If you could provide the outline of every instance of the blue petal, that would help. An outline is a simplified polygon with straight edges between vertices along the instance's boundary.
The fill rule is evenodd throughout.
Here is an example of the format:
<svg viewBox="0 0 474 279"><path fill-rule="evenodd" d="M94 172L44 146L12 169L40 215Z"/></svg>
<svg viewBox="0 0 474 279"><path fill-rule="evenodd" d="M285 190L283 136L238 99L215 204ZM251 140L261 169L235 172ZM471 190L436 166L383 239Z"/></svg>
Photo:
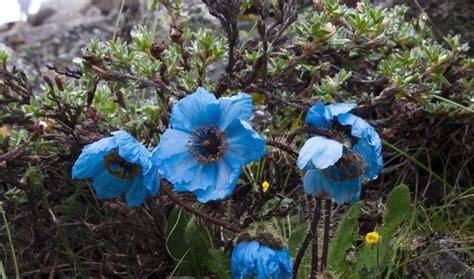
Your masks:
<svg viewBox="0 0 474 279"><path fill-rule="evenodd" d="M316 128L323 129L327 129L329 128L334 117L340 114L349 112L356 107L356 104L348 103L338 103L325 106L320 100L312 107L310 109L307 114L306 119L307 124Z"/></svg>
<svg viewBox="0 0 474 279"><path fill-rule="evenodd" d="M292 278L293 267L291 257L289 253L289 251L287 247L285 247L281 250L276 252L279 259L280 265L280 269L282 272L282 276L281 274L280 278Z"/></svg>
<svg viewBox="0 0 474 279"><path fill-rule="evenodd" d="M239 119L244 120L248 120L252 117L253 109L252 97L249 94L241 93L236 96L230 97L223 97L219 99L219 111L220 109L219 127L224 131L234 120Z"/></svg>
<svg viewBox="0 0 474 279"><path fill-rule="evenodd" d="M353 148L362 155L367 165L367 168L364 175L367 179L375 179L381 171L383 167L382 150L382 143L378 134L374 128L363 119L350 113L346 113L338 116L338 119L341 125L351 125L351 134L359 139L358 143Z"/></svg>
<svg viewBox="0 0 474 279"><path fill-rule="evenodd" d="M265 154L265 141L259 134L255 132L249 124L245 121L237 119L230 124L225 131L227 139L228 146L225 152L225 160L234 167L238 167L259 159Z"/></svg>
<svg viewBox="0 0 474 279"><path fill-rule="evenodd" d="M111 133L114 135L115 141L118 147L119 155L125 160L132 163L139 164L143 167L148 167L149 161L149 156L150 152L142 145L138 143L134 137L128 133L124 131L116 131Z"/></svg>
<svg viewBox="0 0 474 279"><path fill-rule="evenodd" d="M143 183L148 190L150 190L150 194L154 196L156 195L159 189L160 183L158 168L154 163L151 163L151 166L148 170L144 171L143 172ZM151 161L151 157L149 160Z"/></svg>
<svg viewBox="0 0 474 279"><path fill-rule="evenodd" d="M181 131L174 129L167 129L164 134L161 135L159 144L152 153L152 160L159 165L162 165L162 161L169 158L173 157L175 155L183 153L188 151L188 147L191 135L189 133Z"/></svg>
<svg viewBox="0 0 474 279"><path fill-rule="evenodd" d="M304 178L304 188L306 193L316 196L319 196L322 192L326 192L323 190L326 189L325 185L323 185L323 181L321 178L322 174L320 170L316 169L312 169L307 171Z"/></svg>
<svg viewBox="0 0 474 279"><path fill-rule="evenodd" d="M337 117L340 124L344 126L349 125L351 126L351 135L356 137L358 138L365 137L371 128L373 131L373 127L368 124L368 122L361 118L357 116L350 113L343 113L345 114L341 114Z"/></svg>
<svg viewBox="0 0 474 279"><path fill-rule="evenodd" d="M112 150L117 147L115 140L112 136L108 138L105 138L91 144L87 145L83 148L82 152L79 157L76 161L73 167L72 174L73 179L83 179L91 177L95 177L104 171L103 162L105 155Z"/></svg>
<svg viewBox="0 0 474 279"><path fill-rule="evenodd" d="M128 185L129 187L126 192L126 201L128 206L133 207L140 206L138 205L142 204L145 199L149 193L149 191L143 184L143 178L140 176L135 179Z"/></svg>
<svg viewBox="0 0 474 279"><path fill-rule="evenodd" d="M258 256L256 260L257 264L258 273L257 278L260 279L266 279L271 277L275 278L279 278L279 258L274 250L264 245L260 245L258 252Z"/></svg>
<svg viewBox="0 0 474 279"><path fill-rule="evenodd" d="M179 184L175 184L174 187L175 190L180 192L187 191L192 192L198 190L203 190L214 187L216 181L217 163L211 163L213 164L200 165L196 171L194 176L189 183Z"/></svg>
<svg viewBox="0 0 474 279"><path fill-rule="evenodd" d="M315 169L317 170L310 170L305 174L304 183L305 192L313 195L318 196L323 193L327 194L336 201L337 204L352 203L358 200L360 195L361 189L361 182L359 178L356 178L342 181L330 179L323 174L321 170Z"/></svg>
<svg viewBox="0 0 474 279"><path fill-rule="evenodd" d="M236 184L241 173L241 167L237 168L234 168L231 166L224 160L217 163L217 169L215 183L206 189L200 190L196 190L195 193L199 202L204 203L213 200L222 200L228 197L232 193L235 188Z"/></svg>
<svg viewBox="0 0 474 279"><path fill-rule="evenodd" d="M244 279L252 275L256 275L257 271L255 261L257 257L260 244L256 241L249 242L242 242L235 246L232 253L231 260L231 264L232 278L237 279Z"/></svg>
<svg viewBox="0 0 474 279"><path fill-rule="evenodd" d="M301 169L306 168L308 169L313 168L324 169L330 166L335 164L341 157L343 153L343 145L336 141L319 136L315 136L306 141L302 148L301 148L297 162L297 166Z"/></svg>
<svg viewBox="0 0 474 279"><path fill-rule="evenodd" d="M196 92L182 99L175 104L172 110L171 117L171 123L173 128L178 130L185 131L192 133L196 128L208 124L217 123L219 116L218 110L208 108L211 104L215 104L217 107L217 101L214 95L203 88L199 87Z"/></svg>
<svg viewBox="0 0 474 279"><path fill-rule="evenodd" d="M124 193L129 186L129 184L134 182L127 180L122 180L110 175L107 171L103 171L102 173L94 177L94 180L92 185L96 193L97 198L103 199L107 199L119 197L123 193Z"/></svg>
<svg viewBox="0 0 474 279"><path fill-rule="evenodd" d="M381 151L382 147L380 139L377 134L376 136L380 142L380 144L370 145L367 138L363 138L359 139L358 143L352 148L357 152L362 155L367 166L366 171L365 169L364 175L366 179L371 180L377 178L383 168L383 160Z"/></svg>
<svg viewBox="0 0 474 279"><path fill-rule="evenodd" d="M342 181L333 181L333 191L332 196L334 200L335 200L337 204L349 203L353 203L359 200L360 195L361 191L361 180L358 178L351 179Z"/></svg>
<svg viewBox="0 0 474 279"><path fill-rule="evenodd" d="M199 168L199 164L198 164L190 153L186 151L184 152L162 161L159 170L163 177L169 181L174 184L186 184L191 182Z"/></svg>
<svg viewBox="0 0 474 279"><path fill-rule="evenodd" d="M307 125L309 125L315 128L324 129L328 129L330 125L330 123L329 123L331 119L327 119L325 116L325 105L320 101L318 101L315 105L311 107L307 113L306 117L306 121Z"/></svg>

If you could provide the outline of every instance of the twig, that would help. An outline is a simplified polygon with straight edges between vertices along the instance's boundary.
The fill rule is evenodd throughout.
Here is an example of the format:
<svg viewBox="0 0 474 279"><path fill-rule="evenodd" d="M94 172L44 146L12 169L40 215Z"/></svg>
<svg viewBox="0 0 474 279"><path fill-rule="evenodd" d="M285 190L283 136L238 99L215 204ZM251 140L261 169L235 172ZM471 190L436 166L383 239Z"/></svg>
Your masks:
<svg viewBox="0 0 474 279"><path fill-rule="evenodd" d="M298 153L289 146L277 141L273 140L268 140L267 139L266 144L277 148L283 151L296 158L298 157Z"/></svg>
<svg viewBox="0 0 474 279"><path fill-rule="evenodd" d="M211 216L201 211L185 201L175 193L171 189L170 183L162 182L161 187L162 191L174 202L189 212L209 222L226 229L233 232L238 233L242 231L241 229L237 227L232 224L220 219Z"/></svg>

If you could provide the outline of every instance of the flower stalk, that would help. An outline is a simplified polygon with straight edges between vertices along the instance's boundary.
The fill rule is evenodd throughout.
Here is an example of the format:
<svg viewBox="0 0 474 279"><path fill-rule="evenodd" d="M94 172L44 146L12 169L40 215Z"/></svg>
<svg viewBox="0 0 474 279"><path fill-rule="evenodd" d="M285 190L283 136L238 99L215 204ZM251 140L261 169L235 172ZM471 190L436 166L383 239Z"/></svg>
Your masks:
<svg viewBox="0 0 474 279"><path fill-rule="evenodd" d="M328 254L329 246L330 224L331 218L332 203L331 199L326 199L325 202L324 223L323 248L321 262L321 272L323 272L327 267Z"/></svg>
<svg viewBox="0 0 474 279"><path fill-rule="evenodd" d="M318 268L318 233L317 231L319 222L321 215L321 200L317 197L316 200L315 208L310 230L312 234L312 243L311 254L312 252L311 266L310 279L315 279L317 278Z"/></svg>

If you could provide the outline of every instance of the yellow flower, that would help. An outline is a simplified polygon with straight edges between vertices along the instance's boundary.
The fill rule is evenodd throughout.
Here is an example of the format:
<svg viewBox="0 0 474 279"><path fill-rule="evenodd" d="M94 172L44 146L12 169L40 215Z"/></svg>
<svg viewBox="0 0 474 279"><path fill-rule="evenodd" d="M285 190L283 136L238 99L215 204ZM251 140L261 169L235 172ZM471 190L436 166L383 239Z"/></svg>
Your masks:
<svg viewBox="0 0 474 279"><path fill-rule="evenodd" d="M370 245L375 245L379 244L380 240L380 235L376 232L375 231L366 234L365 239L366 243Z"/></svg>
<svg viewBox="0 0 474 279"><path fill-rule="evenodd" d="M264 181L262 184L262 190L264 193L267 192L270 185L268 181Z"/></svg>

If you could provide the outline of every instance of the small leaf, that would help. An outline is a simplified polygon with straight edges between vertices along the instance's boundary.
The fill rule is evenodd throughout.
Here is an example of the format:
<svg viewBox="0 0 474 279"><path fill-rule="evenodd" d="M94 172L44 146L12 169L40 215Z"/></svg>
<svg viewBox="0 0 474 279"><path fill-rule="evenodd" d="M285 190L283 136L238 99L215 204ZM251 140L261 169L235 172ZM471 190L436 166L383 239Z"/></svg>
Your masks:
<svg viewBox="0 0 474 279"><path fill-rule="evenodd" d="M405 185L399 185L392 190L389 195L387 199L387 212L384 218L384 226L389 225L394 225L398 226L398 225L405 217L409 215L410 211L411 203L410 193L408 187Z"/></svg>

